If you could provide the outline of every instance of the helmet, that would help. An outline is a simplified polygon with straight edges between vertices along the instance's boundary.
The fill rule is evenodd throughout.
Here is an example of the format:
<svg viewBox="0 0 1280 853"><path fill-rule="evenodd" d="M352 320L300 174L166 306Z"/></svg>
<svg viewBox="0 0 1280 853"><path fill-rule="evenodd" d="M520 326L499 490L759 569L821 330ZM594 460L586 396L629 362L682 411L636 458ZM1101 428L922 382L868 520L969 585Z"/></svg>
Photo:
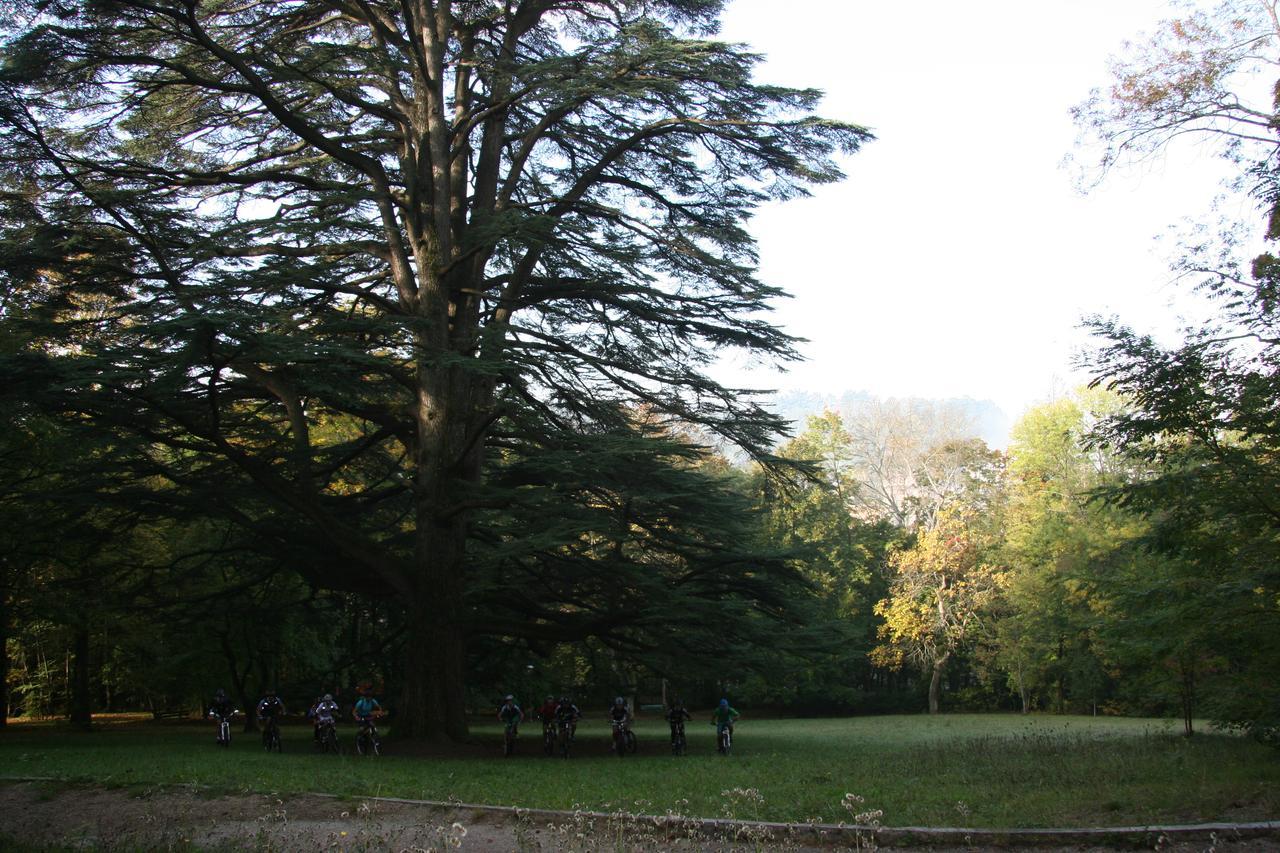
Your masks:
<svg viewBox="0 0 1280 853"><path fill-rule="evenodd" d="M560 699L560 703L565 704L571 704L570 698L567 696L562 696Z"/></svg>
<svg viewBox="0 0 1280 853"><path fill-rule="evenodd" d="M509 694L504 697L504 701L507 702L514 702L514 696Z"/></svg>
<svg viewBox="0 0 1280 853"><path fill-rule="evenodd" d="M323 701L328 702L332 702L333 698L332 694L326 693L323 697Z"/></svg>
<svg viewBox="0 0 1280 853"><path fill-rule="evenodd" d="M729 706L729 702L726 698L722 698L719 703L719 707L723 708L727 708Z"/></svg>
<svg viewBox="0 0 1280 853"><path fill-rule="evenodd" d="M620 705L624 704L624 698L620 696L614 699L614 705Z"/></svg>
<svg viewBox="0 0 1280 853"><path fill-rule="evenodd" d="M546 698L545 702L554 702L556 698L552 695L547 695Z"/></svg>

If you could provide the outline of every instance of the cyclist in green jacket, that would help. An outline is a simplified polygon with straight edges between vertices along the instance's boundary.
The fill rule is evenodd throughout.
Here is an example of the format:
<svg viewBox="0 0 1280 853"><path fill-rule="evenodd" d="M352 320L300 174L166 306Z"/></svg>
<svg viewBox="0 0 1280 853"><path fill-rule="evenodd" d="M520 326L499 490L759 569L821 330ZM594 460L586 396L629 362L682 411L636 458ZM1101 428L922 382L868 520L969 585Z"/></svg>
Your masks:
<svg viewBox="0 0 1280 853"><path fill-rule="evenodd" d="M722 698L717 708L712 711L711 721L716 727L717 741L722 731L727 728L732 737L733 731L733 724L740 716L739 712L730 705L727 699Z"/></svg>

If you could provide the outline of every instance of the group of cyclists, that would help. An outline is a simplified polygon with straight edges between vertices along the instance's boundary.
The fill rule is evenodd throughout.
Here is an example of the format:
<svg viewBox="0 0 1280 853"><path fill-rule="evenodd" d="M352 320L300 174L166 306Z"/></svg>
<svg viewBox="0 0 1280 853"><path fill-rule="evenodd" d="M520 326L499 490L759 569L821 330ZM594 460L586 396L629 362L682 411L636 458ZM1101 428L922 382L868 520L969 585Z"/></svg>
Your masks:
<svg viewBox="0 0 1280 853"><path fill-rule="evenodd" d="M544 751L549 755L558 753L568 758L582 713L568 696L548 695L535 714L542 723ZM355 747L360 754L379 754L381 747L374 722L383 712L368 683L357 687L358 698L352 708L352 717L359 726ZM316 698L305 715L313 723L315 746L325 752L338 752L336 728L340 707L331 693ZM621 757L636 751L636 740L631 728L633 716L623 697L615 697L606 715L612 729L610 750ZM256 718L262 725L263 747L269 751L280 751L281 743L278 720L285 714L285 705L274 689L267 689L255 709ZM711 714L711 722L716 728L718 753L727 754L731 749L734 724L741 714L722 698ZM223 689L219 688L215 693L206 716L218 723L217 744L228 747L230 741L230 720L238 712ZM513 695L506 695L496 717L504 724L504 753L512 754L519 727L526 717ZM683 755L686 749L685 723L693 719L682 700L675 699L664 714L671 731L671 747L674 754Z"/></svg>
<svg viewBox="0 0 1280 853"><path fill-rule="evenodd" d="M357 751L361 754L378 754L381 748L375 724L376 718L382 715L381 707L368 684L362 684L357 688L358 698L352 708L352 717L359 726L356 741ZM333 695L328 693L316 698L306 713L307 719L312 722L316 747L326 752L338 752L336 729L340 708ZM278 752L282 749L278 720L286 713L285 705L274 689L268 688L256 706L255 715L262 728L262 741L265 749ZM230 742L230 719L239 713L223 689L219 688L215 693L206 717L214 719L218 726L216 741L219 745L228 746Z"/></svg>
<svg viewBox="0 0 1280 853"><path fill-rule="evenodd" d="M583 714L567 695L557 699L549 694L535 713L542 724L544 751L549 755L558 752L566 757L575 738L577 723ZM621 757L636 750L635 734L631 731L632 714L623 697L616 697L606 714L612 728L610 750ZM718 752L726 755L731 749L734 724L741 714L722 698L711 714L711 723L716 726ZM670 727L672 752L678 755L684 754L686 749L685 723L693 719L682 700L676 699L666 711L665 718ZM519 724L526 718L513 695L506 695L496 717L504 724L504 754L512 754Z"/></svg>

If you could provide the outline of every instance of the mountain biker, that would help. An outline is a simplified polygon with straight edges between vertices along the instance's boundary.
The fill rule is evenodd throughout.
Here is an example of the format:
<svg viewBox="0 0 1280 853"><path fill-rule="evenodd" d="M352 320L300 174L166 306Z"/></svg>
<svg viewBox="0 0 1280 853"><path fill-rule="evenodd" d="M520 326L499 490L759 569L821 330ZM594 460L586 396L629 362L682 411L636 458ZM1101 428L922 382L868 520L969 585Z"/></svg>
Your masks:
<svg viewBox="0 0 1280 853"><path fill-rule="evenodd" d="M513 735L517 733L519 723L523 721L524 717L523 713L512 695L508 695L504 697L502 706L498 710L498 718L505 726L511 730Z"/></svg>
<svg viewBox="0 0 1280 853"><path fill-rule="evenodd" d="M557 702L554 696L548 695L542 704L535 713L542 723L543 733L544 738L548 737L549 733L553 732L555 724L555 713L557 706Z"/></svg>
<svg viewBox="0 0 1280 853"><path fill-rule="evenodd" d="M309 712L313 722L316 742L320 741L321 731L327 726L334 726L340 709L331 694L326 694L318 700Z"/></svg>
<svg viewBox="0 0 1280 853"><path fill-rule="evenodd" d="M682 700L675 698L666 714L666 718L671 728L671 735L674 743L679 729L683 726L684 722L692 719Z"/></svg>
<svg viewBox="0 0 1280 853"><path fill-rule="evenodd" d="M278 697L274 688L267 688L264 696L259 702L256 709L257 720L266 723L263 727L263 743L267 748L271 748L271 735L273 728L278 735L279 730L277 718L283 716L285 709L283 701Z"/></svg>
<svg viewBox="0 0 1280 853"><path fill-rule="evenodd" d="M628 730L632 717L623 697L620 696L615 698L613 704L609 710L608 717L611 723L621 727L621 729L624 733ZM616 742L611 742L611 750L616 749Z"/></svg>
<svg viewBox="0 0 1280 853"><path fill-rule="evenodd" d="M222 688L218 688L215 692L206 717L213 717L219 726L217 738L221 743L221 724L223 720L229 720L234 713L234 707L231 701Z"/></svg>
<svg viewBox="0 0 1280 853"><path fill-rule="evenodd" d="M713 710L711 723L716 726L717 742L719 742L720 734L727 728L732 737L733 731L733 724L741 715L731 706L726 698L722 698L717 708Z"/></svg>
<svg viewBox="0 0 1280 853"><path fill-rule="evenodd" d="M230 717L234 711L233 704L222 688L218 688L215 692L206 715L216 717L220 719Z"/></svg>
<svg viewBox="0 0 1280 853"><path fill-rule="evenodd" d="M569 728L569 738L571 742L575 738L577 721L582 717L581 712L568 696L562 696L554 711L555 720L559 724L566 724Z"/></svg>
<svg viewBox="0 0 1280 853"><path fill-rule="evenodd" d="M256 712L259 721L274 720L285 713L285 707L283 701L278 697L274 688L268 688L257 706Z"/></svg>
<svg viewBox="0 0 1280 853"><path fill-rule="evenodd" d="M381 706L372 695L372 688L367 684L362 684L356 689L360 697L353 706L353 719L365 724L373 717L381 713Z"/></svg>

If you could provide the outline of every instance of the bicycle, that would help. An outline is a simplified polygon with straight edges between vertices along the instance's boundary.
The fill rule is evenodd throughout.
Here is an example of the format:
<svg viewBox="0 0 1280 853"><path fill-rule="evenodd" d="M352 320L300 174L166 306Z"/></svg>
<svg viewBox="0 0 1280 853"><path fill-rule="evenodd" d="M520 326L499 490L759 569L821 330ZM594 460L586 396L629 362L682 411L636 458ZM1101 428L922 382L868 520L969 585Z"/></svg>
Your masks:
<svg viewBox="0 0 1280 853"><path fill-rule="evenodd" d="M557 735L554 721L544 721L543 726L543 746L544 754L548 756L554 756L557 745Z"/></svg>
<svg viewBox="0 0 1280 853"><path fill-rule="evenodd" d="M612 724L613 728L613 750L622 758L627 754L634 754L637 750L637 743L635 735L624 721L614 720Z"/></svg>
<svg viewBox="0 0 1280 853"><path fill-rule="evenodd" d="M373 719L369 717L360 717L360 727L356 739L356 749L358 754L362 756L372 755L380 756L380 742Z"/></svg>
<svg viewBox="0 0 1280 853"><path fill-rule="evenodd" d="M672 754L679 756L686 754L687 745L684 721L671 723L671 744Z"/></svg>
<svg viewBox="0 0 1280 853"><path fill-rule="evenodd" d="M282 751L282 745L280 733L275 717L271 716L266 718L266 727L263 732L263 746L269 752L273 751L278 753Z"/></svg>
<svg viewBox="0 0 1280 853"><path fill-rule="evenodd" d="M339 744L336 732L336 723L332 720L328 720L320 722L320 731L319 746L321 751L325 753L340 754Z"/></svg>
<svg viewBox="0 0 1280 853"><path fill-rule="evenodd" d="M573 725L571 721L567 720L562 720L557 722L557 746L561 757L568 759L573 739Z"/></svg>
<svg viewBox="0 0 1280 853"><path fill-rule="evenodd" d="M516 740L518 732L517 724L513 722L505 724L504 739L504 757L509 757L514 753Z"/></svg>
<svg viewBox="0 0 1280 853"><path fill-rule="evenodd" d="M213 713L209 714L218 720L218 733L216 739L216 744L228 748L231 740L230 719L240 712L235 710L224 716Z"/></svg>
<svg viewBox="0 0 1280 853"><path fill-rule="evenodd" d="M721 754L728 755L732 749L733 729L732 724L728 724L720 725L713 722L712 724L717 726L717 751Z"/></svg>

